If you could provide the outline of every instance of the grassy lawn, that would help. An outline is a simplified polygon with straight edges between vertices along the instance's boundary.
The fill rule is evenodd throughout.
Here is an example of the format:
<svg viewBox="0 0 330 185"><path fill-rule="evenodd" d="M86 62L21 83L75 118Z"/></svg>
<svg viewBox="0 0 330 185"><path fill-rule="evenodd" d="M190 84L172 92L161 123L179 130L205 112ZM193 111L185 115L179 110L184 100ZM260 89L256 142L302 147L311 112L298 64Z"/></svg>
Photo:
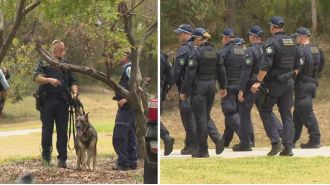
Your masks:
<svg viewBox="0 0 330 185"><path fill-rule="evenodd" d="M111 99L114 93L102 90L95 92L83 91L80 96L80 98L84 105L86 112L89 112L89 117L91 122L98 132L98 155L113 155L114 151L112 145L112 134L114 125L114 121L117 109L117 103ZM0 131L16 130L37 128L41 128L41 122L39 119L39 112L35 110L34 104L35 102L33 97L26 97L25 99L15 104L11 104L9 101L5 108L4 116L0 118ZM34 133L34 134L14 136L2 137L0 139L1 154L0 157L0 163L22 159L39 158L41 153L41 133ZM54 128L53 143L53 159L56 159L57 154L56 145L56 131ZM68 150L69 158L75 155L75 151ZM73 139L71 135L71 140L70 147L73 147Z"/></svg>
<svg viewBox="0 0 330 185"><path fill-rule="evenodd" d="M160 182L163 184L173 183L178 184L182 183L191 184L219 184L233 183L238 184L242 183L246 184L250 183L267 184L271 184L284 183L288 184L311 183L330 183L330 158L320 157L306 158L266 157L259 157L257 158L249 158L227 159L219 158L197 159L162 159L160 169Z"/></svg>

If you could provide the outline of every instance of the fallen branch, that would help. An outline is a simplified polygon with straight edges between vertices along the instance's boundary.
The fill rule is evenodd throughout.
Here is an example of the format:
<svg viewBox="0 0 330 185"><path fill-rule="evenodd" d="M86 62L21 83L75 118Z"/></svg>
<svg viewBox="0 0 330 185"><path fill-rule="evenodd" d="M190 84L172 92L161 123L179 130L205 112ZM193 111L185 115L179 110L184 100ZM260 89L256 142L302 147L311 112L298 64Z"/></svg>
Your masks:
<svg viewBox="0 0 330 185"><path fill-rule="evenodd" d="M42 48L40 43L36 43L36 48L38 52L44 60L52 66L61 69L67 70L84 74L88 75L94 78L103 82L112 88L112 89L123 97L129 99L129 91L128 91L110 78L107 78L107 77L104 73L97 71L93 68L79 65L70 64L66 63L62 63L60 62L52 56L49 52Z"/></svg>

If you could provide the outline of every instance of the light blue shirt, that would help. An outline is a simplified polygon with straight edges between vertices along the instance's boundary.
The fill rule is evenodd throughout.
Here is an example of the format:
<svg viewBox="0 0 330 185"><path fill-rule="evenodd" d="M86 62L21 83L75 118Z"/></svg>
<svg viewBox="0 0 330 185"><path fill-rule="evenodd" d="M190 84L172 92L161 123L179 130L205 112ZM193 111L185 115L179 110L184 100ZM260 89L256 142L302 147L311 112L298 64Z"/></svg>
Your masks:
<svg viewBox="0 0 330 185"><path fill-rule="evenodd" d="M6 90L10 87L9 86L7 79L6 79L4 74L2 70L0 68L0 82L4 89Z"/></svg>

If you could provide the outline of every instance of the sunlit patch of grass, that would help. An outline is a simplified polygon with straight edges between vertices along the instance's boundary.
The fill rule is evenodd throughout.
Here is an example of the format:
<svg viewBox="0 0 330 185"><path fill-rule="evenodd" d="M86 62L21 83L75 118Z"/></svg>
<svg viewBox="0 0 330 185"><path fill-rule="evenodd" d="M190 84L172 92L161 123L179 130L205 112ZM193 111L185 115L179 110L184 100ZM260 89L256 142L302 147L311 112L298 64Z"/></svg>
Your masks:
<svg viewBox="0 0 330 185"><path fill-rule="evenodd" d="M240 184L248 184L252 183L263 184L278 184L283 183L287 184L312 183L330 183L330 157L324 157L302 158L296 157L292 158L288 157L260 157L256 158L237 158L230 159L226 158L190 159L161 159L160 170L161 183L171 184L173 183L178 184L183 183L192 184L225 184L229 183Z"/></svg>

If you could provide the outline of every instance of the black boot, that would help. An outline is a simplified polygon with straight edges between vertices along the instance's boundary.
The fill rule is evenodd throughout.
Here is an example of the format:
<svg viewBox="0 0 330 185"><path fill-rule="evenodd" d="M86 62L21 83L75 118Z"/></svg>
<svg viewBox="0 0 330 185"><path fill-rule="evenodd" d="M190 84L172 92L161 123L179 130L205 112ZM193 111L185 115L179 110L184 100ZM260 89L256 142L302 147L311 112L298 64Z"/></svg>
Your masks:
<svg viewBox="0 0 330 185"><path fill-rule="evenodd" d="M65 160L58 160L58 168L67 168L67 165Z"/></svg>
<svg viewBox="0 0 330 185"><path fill-rule="evenodd" d="M292 151L292 150L291 146L289 149L289 147L285 147L283 151L281 151L279 155L282 156L293 156L294 155Z"/></svg>
<svg viewBox="0 0 330 185"><path fill-rule="evenodd" d="M191 155L192 154L191 147L185 146L181 151L181 155Z"/></svg>
<svg viewBox="0 0 330 185"><path fill-rule="evenodd" d="M244 145L241 143L237 144L235 144L232 149L234 150L232 151L252 151L252 149L251 145Z"/></svg>
<svg viewBox="0 0 330 185"><path fill-rule="evenodd" d="M164 149L165 147L164 151L164 155L166 156L170 154L173 150L173 146L175 139L169 136L167 136L164 140Z"/></svg>
<svg viewBox="0 0 330 185"><path fill-rule="evenodd" d="M317 143L318 142L313 142L309 141L308 143L302 144L304 143L300 144L301 148L307 149L311 149L320 148L320 143L319 142Z"/></svg>
<svg viewBox="0 0 330 185"><path fill-rule="evenodd" d="M266 155L270 156L274 156L278 154L282 149L281 142L278 142L273 144L272 145L271 151Z"/></svg>
<svg viewBox="0 0 330 185"><path fill-rule="evenodd" d="M219 140L215 142L216 148L216 153L217 155L221 154L224 150L224 146L225 148L224 143L225 142L224 139L219 139Z"/></svg>

